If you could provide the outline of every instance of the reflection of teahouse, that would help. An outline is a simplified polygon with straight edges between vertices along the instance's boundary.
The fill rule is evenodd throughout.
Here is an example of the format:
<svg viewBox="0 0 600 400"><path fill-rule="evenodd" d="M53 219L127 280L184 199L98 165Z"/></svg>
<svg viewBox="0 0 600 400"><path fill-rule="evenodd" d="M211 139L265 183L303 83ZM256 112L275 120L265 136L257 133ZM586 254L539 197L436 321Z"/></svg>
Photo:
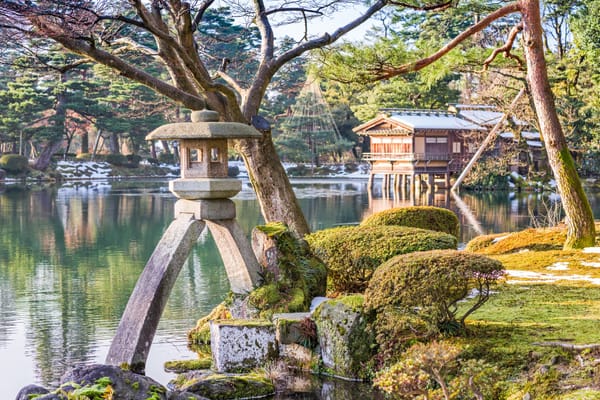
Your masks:
<svg viewBox="0 0 600 400"><path fill-rule="evenodd" d="M479 137L487 130L478 124L459 118L452 112L436 110L383 109L385 113L355 128L354 131L360 135L369 137L371 151L363 154L363 159L371 163L371 186L374 175L380 174L384 176L384 188L389 186L391 176L395 177L394 181L396 187L410 179L411 187L415 182L415 177L427 174L429 185L433 185L436 176L443 176L448 187L450 174L461 170L476 150Z"/></svg>
<svg viewBox="0 0 600 400"><path fill-rule="evenodd" d="M181 178L170 182L170 189L177 197L192 200L198 199L227 198L234 196L241 190L241 180L228 178L228 152L227 143L228 139L251 138L258 138L262 135L251 126L240 123L230 122L218 122L219 116L217 112L208 110L192 111L192 122L167 124L156 129L147 136L146 140L178 140L180 147Z"/></svg>

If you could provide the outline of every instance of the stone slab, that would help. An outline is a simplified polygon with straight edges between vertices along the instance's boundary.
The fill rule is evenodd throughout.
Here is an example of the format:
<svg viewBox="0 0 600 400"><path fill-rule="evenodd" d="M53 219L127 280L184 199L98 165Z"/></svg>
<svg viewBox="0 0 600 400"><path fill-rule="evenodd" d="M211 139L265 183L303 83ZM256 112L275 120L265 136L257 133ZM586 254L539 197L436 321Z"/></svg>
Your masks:
<svg viewBox="0 0 600 400"><path fill-rule="evenodd" d="M220 220L221 219L235 219L236 215L236 210L235 203L228 199L189 200L181 199L175 203L174 212L176 219L181 213L188 214L193 214L195 219L201 220L212 219Z"/></svg>
<svg viewBox="0 0 600 400"><path fill-rule="evenodd" d="M211 348L214 369L218 372L236 372L249 370L260 366L264 366L267 361L276 357L278 353L277 344L275 338L275 328L269 321L253 320L223 320L210 322Z"/></svg>
<svg viewBox="0 0 600 400"><path fill-rule="evenodd" d="M278 343L287 345L290 344L304 344L308 339L304 336L304 332L301 326L302 321L311 316L311 314L307 312L300 312L298 313L282 313L273 315L273 321L276 327L276 338Z"/></svg>
<svg viewBox="0 0 600 400"><path fill-rule="evenodd" d="M180 179L169 181L169 189L176 197L189 200L208 199L226 199L235 196L242 188L242 184L240 180L231 178L207 178L185 179Z"/></svg>

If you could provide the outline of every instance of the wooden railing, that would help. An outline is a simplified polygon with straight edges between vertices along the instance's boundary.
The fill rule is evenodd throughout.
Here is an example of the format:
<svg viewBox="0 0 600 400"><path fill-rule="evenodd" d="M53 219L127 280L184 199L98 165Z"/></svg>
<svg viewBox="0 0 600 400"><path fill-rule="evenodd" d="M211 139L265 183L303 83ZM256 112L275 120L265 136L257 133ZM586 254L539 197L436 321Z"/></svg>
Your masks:
<svg viewBox="0 0 600 400"><path fill-rule="evenodd" d="M366 161L386 160L387 161L447 161L451 159L450 154L446 153L362 153L362 159Z"/></svg>

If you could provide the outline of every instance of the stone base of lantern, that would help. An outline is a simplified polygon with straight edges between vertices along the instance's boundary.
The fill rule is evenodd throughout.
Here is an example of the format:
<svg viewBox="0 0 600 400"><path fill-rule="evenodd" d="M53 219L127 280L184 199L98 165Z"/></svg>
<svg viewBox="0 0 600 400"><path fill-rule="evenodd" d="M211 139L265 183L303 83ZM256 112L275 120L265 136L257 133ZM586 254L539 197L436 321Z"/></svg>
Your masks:
<svg viewBox="0 0 600 400"><path fill-rule="evenodd" d="M242 184L240 180L231 178L208 178L186 179L181 178L169 182L169 190L179 198L189 200L212 199L226 199L235 196L242 188Z"/></svg>
<svg viewBox="0 0 600 400"><path fill-rule="evenodd" d="M175 204L174 209L175 219L181 214L193 214L194 218L198 220L222 220L235 219L236 213L235 203L228 199L217 199L199 200L191 201L193 200L180 199Z"/></svg>

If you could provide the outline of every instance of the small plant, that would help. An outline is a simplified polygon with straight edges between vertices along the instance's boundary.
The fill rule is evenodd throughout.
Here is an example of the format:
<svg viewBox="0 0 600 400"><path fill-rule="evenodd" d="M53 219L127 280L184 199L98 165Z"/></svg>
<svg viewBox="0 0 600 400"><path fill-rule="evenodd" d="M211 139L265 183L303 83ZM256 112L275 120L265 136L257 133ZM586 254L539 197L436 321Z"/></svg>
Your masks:
<svg viewBox="0 0 600 400"><path fill-rule="evenodd" d="M305 317L307 318L302 319L299 324L299 328L301 336L301 345L310 349L314 349L318 343L317 328L316 323L309 317Z"/></svg>
<svg viewBox="0 0 600 400"><path fill-rule="evenodd" d="M427 399L442 398L446 400L462 398L474 398L478 400L489 398L494 386L497 373L495 369L480 360L471 360L461 361L459 357L463 351L460 347L447 341L433 341L429 343L418 343L409 348L404 355L403 359L377 374L374 380L374 385L385 392L392 394L402 399Z"/></svg>

